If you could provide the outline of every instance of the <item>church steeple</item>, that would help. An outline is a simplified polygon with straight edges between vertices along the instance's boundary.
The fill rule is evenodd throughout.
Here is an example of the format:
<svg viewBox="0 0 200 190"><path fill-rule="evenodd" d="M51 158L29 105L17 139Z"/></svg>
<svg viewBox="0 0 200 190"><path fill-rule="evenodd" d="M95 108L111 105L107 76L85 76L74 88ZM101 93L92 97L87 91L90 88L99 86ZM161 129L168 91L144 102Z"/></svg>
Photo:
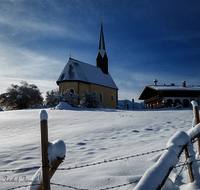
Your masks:
<svg viewBox="0 0 200 190"><path fill-rule="evenodd" d="M101 69L104 74L108 74L108 59L105 49L105 45L103 31L103 22L101 22L101 28L100 35L99 48L98 55L96 60L97 64L97 67L101 68Z"/></svg>

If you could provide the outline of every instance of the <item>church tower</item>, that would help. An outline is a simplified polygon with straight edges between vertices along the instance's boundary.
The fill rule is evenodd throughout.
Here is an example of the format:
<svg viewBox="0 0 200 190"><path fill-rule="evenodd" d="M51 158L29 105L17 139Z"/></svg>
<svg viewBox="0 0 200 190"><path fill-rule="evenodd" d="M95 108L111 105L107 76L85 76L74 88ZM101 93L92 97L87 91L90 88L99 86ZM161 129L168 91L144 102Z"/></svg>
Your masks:
<svg viewBox="0 0 200 190"><path fill-rule="evenodd" d="M97 67L101 68L101 69L104 74L108 74L108 59L105 49L105 45L103 31L103 24L101 21L101 28L100 35L99 48L98 55L96 59L96 61Z"/></svg>

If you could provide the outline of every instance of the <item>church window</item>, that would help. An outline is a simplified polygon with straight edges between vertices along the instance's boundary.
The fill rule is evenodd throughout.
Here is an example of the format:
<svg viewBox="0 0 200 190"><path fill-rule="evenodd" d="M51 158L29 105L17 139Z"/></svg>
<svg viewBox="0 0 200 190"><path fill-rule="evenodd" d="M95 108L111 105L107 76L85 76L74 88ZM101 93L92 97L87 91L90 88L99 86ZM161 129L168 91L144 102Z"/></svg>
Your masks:
<svg viewBox="0 0 200 190"><path fill-rule="evenodd" d="M97 99L97 93L98 92L94 91L94 98Z"/></svg>
<svg viewBox="0 0 200 190"><path fill-rule="evenodd" d="M75 92L74 88L70 88L70 91L73 95Z"/></svg>
<svg viewBox="0 0 200 190"><path fill-rule="evenodd" d="M114 101L114 95L112 94L111 96L111 100Z"/></svg>
<svg viewBox="0 0 200 190"><path fill-rule="evenodd" d="M100 102L103 102L103 93L101 91L100 96Z"/></svg>

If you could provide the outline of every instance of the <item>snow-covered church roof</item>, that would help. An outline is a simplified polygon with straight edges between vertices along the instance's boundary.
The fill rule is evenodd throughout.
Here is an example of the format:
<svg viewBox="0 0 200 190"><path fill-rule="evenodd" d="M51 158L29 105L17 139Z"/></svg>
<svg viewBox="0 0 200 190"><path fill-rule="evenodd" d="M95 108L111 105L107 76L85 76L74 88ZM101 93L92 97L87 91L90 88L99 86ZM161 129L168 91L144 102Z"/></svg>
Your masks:
<svg viewBox="0 0 200 190"><path fill-rule="evenodd" d="M95 66L79 61L74 59L70 57L67 63L57 81L57 84L68 81L80 81L88 83L91 83L108 87L115 89L118 89L110 74L104 74L101 69Z"/></svg>

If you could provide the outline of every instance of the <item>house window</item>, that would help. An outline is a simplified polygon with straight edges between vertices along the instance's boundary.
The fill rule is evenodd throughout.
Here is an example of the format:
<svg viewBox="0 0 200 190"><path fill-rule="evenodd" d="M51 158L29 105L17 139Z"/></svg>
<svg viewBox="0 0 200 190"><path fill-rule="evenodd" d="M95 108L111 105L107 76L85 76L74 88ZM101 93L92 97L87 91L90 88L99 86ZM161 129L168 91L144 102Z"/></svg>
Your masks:
<svg viewBox="0 0 200 190"><path fill-rule="evenodd" d="M173 101L172 99L167 99L167 107L172 107Z"/></svg>
<svg viewBox="0 0 200 190"><path fill-rule="evenodd" d="M70 88L70 91L73 95L75 92L74 88Z"/></svg>
<svg viewBox="0 0 200 190"><path fill-rule="evenodd" d="M100 102L103 102L103 94L104 93L100 92Z"/></svg>
<svg viewBox="0 0 200 190"><path fill-rule="evenodd" d="M111 100L114 101L114 95L112 94L111 96Z"/></svg>
<svg viewBox="0 0 200 190"><path fill-rule="evenodd" d="M180 100L179 99L175 99L174 102L174 106L178 106L180 104Z"/></svg>
<svg viewBox="0 0 200 190"><path fill-rule="evenodd" d="M94 91L94 98L97 99L97 93L98 92Z"/></svg>
<svg viewBox="0 0 200 190"><path fill-rule="evenodd" d="M188 106L189 108L189 100L188 99L184 99L183 102L183 107L187 108Z"/></svg>

